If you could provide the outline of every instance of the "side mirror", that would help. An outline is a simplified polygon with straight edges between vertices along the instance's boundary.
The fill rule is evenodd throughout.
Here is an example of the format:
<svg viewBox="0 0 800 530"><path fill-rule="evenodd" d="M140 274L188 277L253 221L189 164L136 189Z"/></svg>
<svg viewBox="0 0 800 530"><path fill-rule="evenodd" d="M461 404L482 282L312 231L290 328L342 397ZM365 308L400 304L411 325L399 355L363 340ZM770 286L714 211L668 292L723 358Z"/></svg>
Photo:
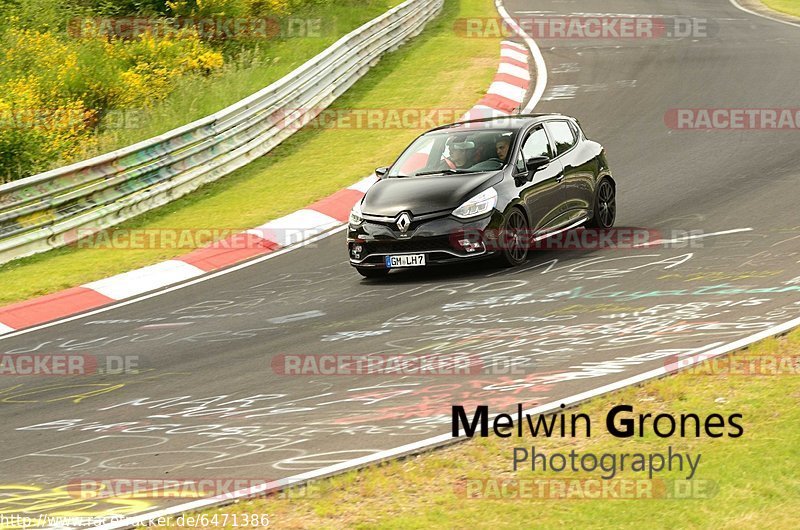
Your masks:
<svg viewBox="0 0 800 530"><path fill-rule="evenodd" d="M547 156L538 156L537 157L533 157L526 160L526 166L529 172L534 173L540 169L545 167L549 164L550 160Z"/></svg>
<svg viewBox="0 0 800 530"><path fill-rule="evenodd" d="M375 174L379 179L384 177L388 171L390 167L384 166L376 168L375 170Z"/></svg>

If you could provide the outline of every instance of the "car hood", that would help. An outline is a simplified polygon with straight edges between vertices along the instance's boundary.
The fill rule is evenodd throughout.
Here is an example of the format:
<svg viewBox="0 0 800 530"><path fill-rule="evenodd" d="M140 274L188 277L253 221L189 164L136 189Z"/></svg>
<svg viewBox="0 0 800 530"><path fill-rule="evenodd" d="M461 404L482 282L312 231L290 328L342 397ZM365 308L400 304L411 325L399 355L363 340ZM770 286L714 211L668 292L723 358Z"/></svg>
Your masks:
<svg viewBox="0 0 800 530"><path fill-rule="evenodd" d="M362 202L362 212L366 214L394 217L403 211L410 211L414 216L455 209L476 193L500 181L502 177L502 171L492 171L471 174L437 175L417 177L388 178L377 181L367 192Z"/></svg>

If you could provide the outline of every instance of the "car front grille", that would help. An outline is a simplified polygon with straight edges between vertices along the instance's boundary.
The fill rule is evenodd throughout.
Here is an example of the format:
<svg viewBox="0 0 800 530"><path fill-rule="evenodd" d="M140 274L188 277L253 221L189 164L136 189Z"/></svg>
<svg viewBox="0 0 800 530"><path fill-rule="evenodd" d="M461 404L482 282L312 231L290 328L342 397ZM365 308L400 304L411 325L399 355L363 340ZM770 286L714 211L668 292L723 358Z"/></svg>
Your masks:
<svg viewBox="0 0 800 530"><path fill-rule="evenodd" d="M364 250L361 255L378 254L406 253L415 252L427 252L441 250L453 252L460 254L464 253L461 249L454 246L449 237L431 237L429 238L419 238L404 240L385 240L371 241L363 244Z"/></svg>

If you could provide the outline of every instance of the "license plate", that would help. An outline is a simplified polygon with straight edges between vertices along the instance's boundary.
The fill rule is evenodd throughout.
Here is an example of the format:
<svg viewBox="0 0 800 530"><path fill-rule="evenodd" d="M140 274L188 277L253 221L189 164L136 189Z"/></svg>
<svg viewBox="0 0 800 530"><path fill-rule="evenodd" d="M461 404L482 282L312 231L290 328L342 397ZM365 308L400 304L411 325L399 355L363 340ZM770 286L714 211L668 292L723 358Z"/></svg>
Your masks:
<svg viewBox="0 0 800 530"><path fill-rule="evenodd" d="M425 266L425 254L410 254L408 255L386 256L385 259L386 268Z"/></svg>

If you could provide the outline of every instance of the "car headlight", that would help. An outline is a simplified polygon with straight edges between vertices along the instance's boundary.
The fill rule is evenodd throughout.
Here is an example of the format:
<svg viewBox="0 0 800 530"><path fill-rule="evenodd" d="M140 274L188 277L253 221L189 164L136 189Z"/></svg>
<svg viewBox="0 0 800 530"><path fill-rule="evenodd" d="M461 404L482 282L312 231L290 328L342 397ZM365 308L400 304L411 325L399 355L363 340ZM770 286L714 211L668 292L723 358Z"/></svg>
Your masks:
<svg viewBox="0 0 800 530"><path fill-rule="evenodd" d="M361 200L355 204L350 213L349 218L349 224L356 226L362 224L363 220L361 208Z"/></svg>
<svg viewBox="0 0 800 530"><path fill-rule="evenodd" d="M494 188L489 188L466 201L452 212L454 216L461 218L469 218L484 214L495 207L497 200L497 193Z"/></svg>

